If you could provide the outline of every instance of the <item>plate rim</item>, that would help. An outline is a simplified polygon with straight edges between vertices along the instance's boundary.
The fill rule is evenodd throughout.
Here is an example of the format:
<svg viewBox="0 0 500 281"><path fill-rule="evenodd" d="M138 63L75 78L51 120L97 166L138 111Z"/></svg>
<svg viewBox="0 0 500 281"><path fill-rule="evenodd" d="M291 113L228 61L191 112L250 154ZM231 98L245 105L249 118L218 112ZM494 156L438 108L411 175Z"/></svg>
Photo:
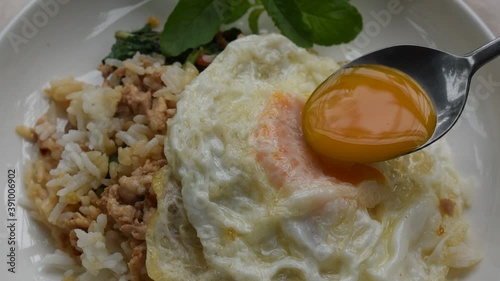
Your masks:
<svg viewBox="0 0 500 281"><path fill-rule="evenodd" d="M463 0L456 0L454 4L460 7L466 14L470 15L475 24L484 32L487 37L491 40L495 39L497 37L491 29L481 17L477 13L472 7ZM0 33L0 41L3 41L7 36L7 34L13 30L15 25L19 22L21 17L28 13L35 5L39 1L35 0L30 0L30 2L13 17L3 29Z"/></svg>
<svg viewBox="0 0 500 281"><path fill-rule="evenodd" d="M465 12L469 14L477 25L484 31L485 35L489 37L490 41L496 38L497 37L491 29L486 23L477 13L472 7L463 0L457 0L455 3Z"/></svg>
<svg viewBox="0 0 500 281"><path fill-rule="evenodd" d="M470 17L469 19L472 24L482 33L481 35L491 40L497 38L492 31L476 12L472 9L470 5L463 0L454 0L456 1L451 1L450 5L454 5L461 10ZM38 7L36 4L40 2L37 0L31 0L25 7L12 18L0 33L0 42L8 39L7 36L9 32L13 32L17 25L23 22L21 22L22 17L29 15L33 13L33 9L37 9Z"/></svg>

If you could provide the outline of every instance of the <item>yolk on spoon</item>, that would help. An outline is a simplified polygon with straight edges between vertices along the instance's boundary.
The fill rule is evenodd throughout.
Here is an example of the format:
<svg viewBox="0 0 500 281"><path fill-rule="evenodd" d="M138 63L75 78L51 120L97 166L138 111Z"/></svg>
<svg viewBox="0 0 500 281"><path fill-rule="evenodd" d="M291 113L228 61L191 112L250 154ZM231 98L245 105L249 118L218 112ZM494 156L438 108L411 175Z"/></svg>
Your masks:
<svg viewBox="0 0 500 281"><path fill-rule="evenodd" d="M320 182L324 180L335 183L342 182L357 185L364 181L375 181L382 183L386 181L385 176L375 167L369 164L357 164L339 163L334 160L325 158L314 152L303 137L301 122L305 100L296 96L276 91L271 97L259 118L253 134L253 142L255 146L256 160L267 173L271 182L277 189L288 188L309 188L311 182Z"/></svg>
<svg viewBox="0 0 500 281"><path fill-rule="evenodd" d="M424 144L433 134L436 124L436 115L432 101L421 87L411 78L402 72L388 67L375 65L365 65L343 69L334 74L319 86L309 98L303 110L302 121L304 137L311 147L318 153L328 158L351 163L367 163L383 161L405 154Z"/></svg>

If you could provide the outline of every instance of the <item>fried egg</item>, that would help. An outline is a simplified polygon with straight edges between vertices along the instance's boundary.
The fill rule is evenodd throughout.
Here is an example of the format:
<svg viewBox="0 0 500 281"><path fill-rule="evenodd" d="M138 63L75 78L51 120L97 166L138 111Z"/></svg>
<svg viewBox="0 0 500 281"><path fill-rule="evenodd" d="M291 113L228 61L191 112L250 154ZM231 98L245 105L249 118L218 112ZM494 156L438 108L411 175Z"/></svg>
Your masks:
<svg viewBox="0 0 500 281"><path fill-rule="evenodd" d="M175 117L168 121L168 135L165 142L165 152L169 165L155 181L154 188L158 195L158 210L148 230L148 272L154 280L366 280L445 280L449 267L466 267L474 264L480 259L467 243L468 225L461 216L466 203L462 189L464 184L454 170L446 145L442 142L422 151L390 161L367 165L354 174L349 174L349 169L332 171L311 149L304 140L301 122L302 110L307 99L317 86L339 67L333 59L319 56L298 47L280 34L247 36L232 43L181 94Z"/></svg>

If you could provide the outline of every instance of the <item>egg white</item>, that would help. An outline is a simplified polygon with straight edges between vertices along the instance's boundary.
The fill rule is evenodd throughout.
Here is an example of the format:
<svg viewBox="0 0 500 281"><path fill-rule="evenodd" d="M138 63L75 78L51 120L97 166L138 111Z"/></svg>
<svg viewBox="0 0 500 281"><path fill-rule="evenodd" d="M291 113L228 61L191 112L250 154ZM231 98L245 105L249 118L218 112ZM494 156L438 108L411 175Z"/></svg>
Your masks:
<svg viewBox="0 0 500 281"><path fill-rule="evenodd" d="M460 180L454 171L446 151L438 145L429 150L377 165L387 178L386 184L367 180L358 186L326 180L305 179L277 188L262 163L256 160L257 150L254 132L266 107L276 93L284 93L291 98L304 99L325 79L339 67L333 59L318 56L296 46L283 36L273 34L262 36L248 36L229 44L225 51L185 89L178 104L176 116L169 120L164 152L170 165L164 176L165 188L155 188L159 194L158 214L148 232L148 270L158 280L259 280L444 280L450 266L457 266L457 260L468 266L479 259L466 250L465 241L468 226L461 218L464 203ZM444 197L456 203L453 216L443 215L438 206Z"/></svg>

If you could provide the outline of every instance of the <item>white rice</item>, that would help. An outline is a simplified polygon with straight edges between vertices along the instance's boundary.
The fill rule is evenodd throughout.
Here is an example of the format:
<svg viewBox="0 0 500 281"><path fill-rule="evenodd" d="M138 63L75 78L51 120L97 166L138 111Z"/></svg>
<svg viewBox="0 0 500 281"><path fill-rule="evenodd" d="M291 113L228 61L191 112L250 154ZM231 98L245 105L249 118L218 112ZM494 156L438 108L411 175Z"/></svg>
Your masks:
<svg viewBox="0 0 500 281"><path fill-rule="evenodd" d="M182 66L177 64L167 66L163 65L165 58L159 55L147 56L136 54L133 58L122 62L114 59L105 59L106 65L125 69L125 77L109 76L107 87L84 84L71 77L50 82L51 87L45 91L49 98L66 105L67 119L71 126L66 132L65 125L55 114L56 103L52 102L49 112L32 128L19 128L27 138L36 134L34 141L53 140L60 149L59 153L47 156L27 165L25 182L32 197L32 213L49 227L57 230L76 217L75 210L70 208L76 199L79 204L78 212L86 218L98 218L91 222L88 230L74 229L76 237L76 246L81 249L82 254L75 259L59 249L52 254L46 255L40 264L63 272L64 280L93 281L100 280L123 281L132 279L127 263L131 259L133 252L124 236L114 229L106 228L109 218L94 204L99 198L97 189L118 183L122 176L126 176L143 165L146 159L162 159L164 136L148 126L150 117L144 114L133 116L132 120L114 117L122 97L120 83L142 83L153 92L153 99L160 99L166 109L167 117L173 116L178 96L187 84L199 74L193 65ZM138 77L149 73L151 77ZM113 155L117 160L109 160Z"/></svg>
<svg viewBox="0 0 500 281"><path fill-rule="evenodd" d="M100 275L123 275L127 270L127 266L123 259L123 255L118 252L111 253L107 247L108 242L104 236L107 219L106 215L102 214L98 216L97 220L90 225L88 232L79 229L75 230L78 240L77 245L83 250L83 254L81 256L82 264L87 270L88 275L93 275L94 278Z"/></svg>

